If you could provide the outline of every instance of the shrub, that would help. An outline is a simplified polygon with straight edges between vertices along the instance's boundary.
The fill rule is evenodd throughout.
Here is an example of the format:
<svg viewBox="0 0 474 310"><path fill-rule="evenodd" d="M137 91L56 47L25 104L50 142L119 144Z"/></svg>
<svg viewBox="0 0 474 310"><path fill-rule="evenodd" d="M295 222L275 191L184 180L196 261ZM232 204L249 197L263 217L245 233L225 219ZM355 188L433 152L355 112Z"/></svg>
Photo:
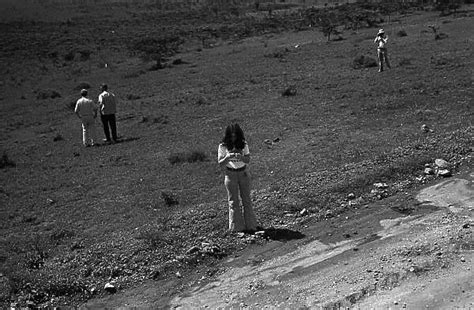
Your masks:
<svg viewBox="0 0 474 310"><path fill-rule="evenodd" d="M281 59L285 57L290 51L288 48L283 48L285 49L278 49L269 53L265 54L264 57L271 58L276 58Z"/></svg>
<svg viewBox="0 0 474 310"><path fill-rule="evenodd" d="M373 58L364 55L360 55L353 60L353 68L356 69L366 68L375 67L377 66L377 61Z"/></svg>
<svg viewBox="0 0 474 310"><path fill-rule="evenodd" d="M186 152L178 153L173 154L168 157L169 162L174 165L175 164L189 163L202 162L207 160L207 157L205 153L201 151L194 151L190 152Z"/></svg>
<svg viewBox="0 0 474 310"><path fill-rule="evenodd" d="M65 107L69 110L70 110L74 111L77 101L79 98L79 96L69 96L64 102Z"/></svg>
<svg viewBox="0 0 474 310"><path fill-rule="evenodd" d="M0 169L3 169L9 167L15 167L16 165L16 163L10 159L9 159L7 154L5 153L3 153L2 157L0 159Z"/></svg>
<svg viewBox="0 0 474 310"><path fill-rule="evenodd" d="M199 97L196 102L196 105L200 106L204 105L208 105L210 103L203 97Z"/></svg>
<svg viewBox="0 0 474 310"><path fill-rule="evenodd" d="M172 64L175 65L188 64L188 62L184 61L180 58L173 60Z"/></svg>
<svg viewBox="0 0 474 310"><path fill-rule="evenodd" d="M58 133L53 137L53 141L56 142L64 140L64 139L60 133Z"/></svg>
<svg viewBox="0 0 474 310"><path fill-rule="evenodd" d="M74 89L74 90L79 91L83 89L90 89L91 87L91 85L89 83L85 82L80 82Z"/></svg>
<svg viewBox="0 0 474 310"><path fill-rule="evenodd" d="M40 100L60 98L61 96L61 94L55 90L50 89L46 89L44 90L40 90L37 94L36 98Z"/></svg>
<svg viewBox="0 0 474 310"><path fill-rule="evenodd" d="M407 32L405 30L402 29L400 30L395 34L399 37L403 37L407 36Z"/></svg>
<svg viewBox="0 0 474 310"><path fill-rule="evenodd" d="M144 70L136 70L138 71L133 71L124 73L122 76L122 78L126 79L135 78L139 77L139 76L144 74L147 72Z"/></svg>
<svg viewBox="0 0 474 310"><path fill-rule="evenodd" d="M408 66L412 65L412 59L410 58L402 58L399 62L399 66Z"/></svg>
<svg viewBox="0 0 474 310"><path fill-rule="evenodd" d="M169 192L162 192L161 195L161 197L166 205L167 206L169 207L180 204L177 198L173 193Z"/></svg>
<svg viewBox="0 0 474 310"><path fill-rule="evenodd" d="M141 98L140 96L132 94L128 94L126 97L127 100L137 100Z"/></svg>
<svg viewBox="0 0 474 310"><path fill-rule="evenodd" d="M168 116L164 115L160 115L158 116L153 118L153 123L158 124L162 124L164 125L169 123L169 121Z"/></svg>
<svg viewBox="0 0 474 310"><path fill-rule="evenodd" d="M296 88L292 86L291 86L287 88L282 92L282 96L287 97L292 96L296 96L297 92Z"/></svg>

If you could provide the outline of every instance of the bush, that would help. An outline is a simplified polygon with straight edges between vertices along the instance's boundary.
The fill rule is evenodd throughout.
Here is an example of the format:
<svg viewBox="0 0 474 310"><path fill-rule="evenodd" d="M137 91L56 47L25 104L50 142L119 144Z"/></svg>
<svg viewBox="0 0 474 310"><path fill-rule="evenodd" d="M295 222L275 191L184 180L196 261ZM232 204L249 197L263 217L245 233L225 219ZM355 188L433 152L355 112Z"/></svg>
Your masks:
<svg viewBox="0 0 474 310"><path fill-rule="evenodd" d="M69 96L64 102L64 106L69 110L74 111L77 101L79 98L79 96Z"/></svg>
<svg viewBox="0 0 474 310"><path fill-rule="evenodd" d="M412 59L410 58L402 58L399 62L399 66L408 66L412 65Z"/></svg>
<svg viewBox="0 0 474 310"><path fill-rule="evenodd" d="M292 86L287 88L282 92L282 96L287 97L292 96L296 96L297 92L296 88Z"/></svg>
<svg viewBox="0 0 474 310"><path fill-rule="evenodd" d="M64 139L60 133L58 133L53 137L53 141L56 142L64 140Z"/></svg>
<svg viewBox="0 0 474 310"><path fill-rule="evenodd" d="M405 37L407 36L407 32L405 30L402 29L400 30L395 34L399 37Z"/></svg>
<svg viewBox="0 0 474 310"><path fill-rule="evenodd" d="M126 96L127 101L128 100L137 100L141 98L139 95L129 94Z"/></svg>
<svg viewBox="0 0 474 310"><path fill-rule="evenodd" d="M375 67L377 66L377 61L373 58L364 55L360 55L353 60L353 68L356 69L366 68Z"/></svg>
<svg viewBox="0 0 474 310"><path fill-rule="evenodd" d="M166 205L167 206L169 207L180 204L177 198L173 193L169 192L162 192L161 194L161 198L162 198Z"/></svg>
<svg viewBox="0 0 474 310"><path fill-rule="evenodd" d="M80 82L74 89L74 90L79 91L83 89L90 89L91 87L91 85L89 83L85 82Z"/></svg>
<svg viewBox="0 0 474 310"><path fill-rule="evenodd" d="M9 159L7 154L5 153L3 153L2 157L0 159L0 169L3 169L9 167L15 167L16 165L16 163L10 159Z"/></svg>
<svg viewBox="0 0 474 310"><path fill-rule="evenodd" d="M55 90L50 89L46 89L44 90L40 90L37 94L36 98L40 100L60 98L61 96L61 94Z"/></svg>
<svg viewBox="0 0 474 310"><path fill-rule="evenodd" d="M193 152L189 152L177 153L173 154L168 157L169 162L174 165L175 164L189 163L202 162L207 160L207 157L205 153L201 151L191 151Z"/></svg>
<svg viewBox="0 0 474 310"><path fill-rule="evenodd" d="M208 105L210 103L203 97L199 97L196 102L196 105L200 106L204 105Z"/></svg>

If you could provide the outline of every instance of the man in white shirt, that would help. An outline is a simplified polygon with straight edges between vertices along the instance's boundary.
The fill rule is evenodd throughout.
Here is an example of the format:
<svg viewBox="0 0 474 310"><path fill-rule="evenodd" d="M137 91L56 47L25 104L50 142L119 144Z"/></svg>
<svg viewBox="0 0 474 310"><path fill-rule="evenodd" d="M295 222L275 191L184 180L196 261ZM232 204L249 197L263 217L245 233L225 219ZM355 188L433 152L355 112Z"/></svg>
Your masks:
<svg viewBox="0 0 474 310"><path fill-rule="evenodd" d="M97 116L97 108L93 101L87 98L88 92L86 89L81 89L81 98L77 101L74 112L78 116L82 123L83 133L83 144L85 147L94 146L95 134L95 119Z"/></svg>
<svg viewBox="0 0 474 310"><path fill-rule="evenodd" d="M116 113L116 99L114 94L108 91L108 84L101 84L101 93L98 98L99 108L101 114L101 118L103 125L104 133L106 138L105 141L110 143L113 142L117 142L117 138L116 119L115 115ZM111 141L110 130L112 134L112 139Z"/></svg>
<svg viewBox="0 0 474 310"><path fill-rule="evenodd" d="M388 41L388 36L386 36L384 30L380 29L375 39L374 38L374 43L378 45L377 50L379 65L379 72L383 72L383 64L386 63L387 67L391 68L388 57L388 53L386 45Z"/></svg>

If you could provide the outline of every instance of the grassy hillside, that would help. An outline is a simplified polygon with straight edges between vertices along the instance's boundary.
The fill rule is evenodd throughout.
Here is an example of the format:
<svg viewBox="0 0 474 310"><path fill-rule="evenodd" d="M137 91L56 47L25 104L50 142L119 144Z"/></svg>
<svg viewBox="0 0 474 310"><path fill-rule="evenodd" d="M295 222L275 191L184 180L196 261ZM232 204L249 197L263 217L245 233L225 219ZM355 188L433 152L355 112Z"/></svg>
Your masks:
<svg viewBox="0 0 474 310"><path fill-rule="evenodd" d="M284 32L228 41L216 38L203 47L199 39L187 40L181 48L181 53L169 58L165 69L149 71L152 65L123 47L140 33L144 38L156 21L147 11L112 11L102 23L95 10L87 9L71 13L72 22L18 22L2 24L2 62L0 143L6 165L0 169L0 270L2 282L20 304L33 303L72 304L102 294L104 284L112 279L121 290L151 280L165 279L178 271L185 275L197 268L208 268L211 275L216 260L245 245L245 240L226 235L227 206L222 174L216 164L217 147L226 124L237 120L246 132L252 155L253 197L257 214L264 227L285 227L297 230L311 222L342 214L348 209L346 195L353 193L365 203L377 198L369 193L374 182L389 182L391 192L422 185L415 177L422 175L424 165L440 157L457 164L472 152L473 122L472 61L472 33L465 31L472 23L472 12L440 18L434 13L415 13L396 17L398 21L383 25L390 36L390 52L393 69L379 74L376 68L354 69L352 60L359 55L375 56L373 41L377 28L343 32L342 41L329 42L317 31ZM81 126L70 108L84 83L90 84L91 98L96 98L100 82L107 82L119 98L118 127L123 143L86 149L81 146ZM202 256L184 255L189 248L203 242L216 246L216 250ZM206 155L205 161L171 163L170 158L183 158L194 152ZM445 35L444 39L436 40L427 25L435 23ZM289 86L296 90L296 96L281 96ZM309 216L297 217L302 208L309 210ZM433 132L421 131L425 123ZM408 36L396 36L402 28ZM1 296L6 305L10 296Z"/></svg>

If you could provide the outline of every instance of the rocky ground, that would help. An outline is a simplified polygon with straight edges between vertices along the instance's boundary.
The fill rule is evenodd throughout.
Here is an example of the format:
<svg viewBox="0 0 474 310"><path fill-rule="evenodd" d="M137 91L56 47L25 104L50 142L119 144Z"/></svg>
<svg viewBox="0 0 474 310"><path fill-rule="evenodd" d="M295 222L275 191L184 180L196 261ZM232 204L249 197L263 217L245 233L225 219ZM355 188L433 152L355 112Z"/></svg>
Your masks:
<svg viewBox="0 0 474 310"><path fill-rule="evenodd" d="M457 175L451 179L438 182L419 191L398 194L383 203L375 203L368 206L369 212L360 212L353 217L334 221L336 233L345 233L345 239L335 242L320 233L331 234L318 225L305 231L309 240L293 247L282 245L285 251L275 244L268 244L261 249L244 251L243 255L226 260L224 273L204 285L199 285L173 299L169 306L176 308L246 308L251 309L274 308L312 308L337 309L349 307L357 309L378 308L402 309L439 308L469 308L474 306L472 261L473 257L473 237L472 233L474 196L473 185L474 175L471 169L463 175ZM390 201L401 199L404 204L409 204L407 195L417 199L416 212L408 216L395 217L390 211ZM370 225L370 229L360 229L364 225ZM425 204L432 206L426 209Z"/></svg>

